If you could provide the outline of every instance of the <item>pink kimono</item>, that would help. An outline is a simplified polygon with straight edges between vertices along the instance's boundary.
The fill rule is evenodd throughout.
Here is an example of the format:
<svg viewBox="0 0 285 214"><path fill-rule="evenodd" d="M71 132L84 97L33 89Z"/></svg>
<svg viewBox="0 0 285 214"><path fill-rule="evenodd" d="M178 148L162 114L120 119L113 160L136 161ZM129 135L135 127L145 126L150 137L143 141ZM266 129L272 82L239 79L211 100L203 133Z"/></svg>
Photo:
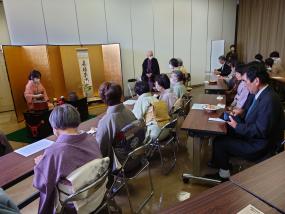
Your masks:
<svg viewBox="0 0 285 214"><path fill-rule="evenodd" d="M48 97L45 89L41 83L37 84L35 83L31 80L29 80L26 86L24 94L27 104L29 109L33 109L33 102L36 100L48 101L49 99ZM33 98L32 95L36 95L39 94L43 94L43 97L41 98Z"/></svg>

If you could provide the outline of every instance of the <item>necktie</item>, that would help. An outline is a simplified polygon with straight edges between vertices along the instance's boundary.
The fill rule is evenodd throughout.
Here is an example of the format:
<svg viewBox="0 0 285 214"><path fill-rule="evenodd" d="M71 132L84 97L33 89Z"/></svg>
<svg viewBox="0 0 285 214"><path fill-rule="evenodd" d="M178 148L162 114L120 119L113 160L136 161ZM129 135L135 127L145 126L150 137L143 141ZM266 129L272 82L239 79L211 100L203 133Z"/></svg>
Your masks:
<svg viewBox="0 0 285 214"><path fill-rule="evenodd" d="M251 105L248 110L246 115L245 119L246 121L248 117L254 108L255 108L256 104L256 100L255 97Z"/></svg>

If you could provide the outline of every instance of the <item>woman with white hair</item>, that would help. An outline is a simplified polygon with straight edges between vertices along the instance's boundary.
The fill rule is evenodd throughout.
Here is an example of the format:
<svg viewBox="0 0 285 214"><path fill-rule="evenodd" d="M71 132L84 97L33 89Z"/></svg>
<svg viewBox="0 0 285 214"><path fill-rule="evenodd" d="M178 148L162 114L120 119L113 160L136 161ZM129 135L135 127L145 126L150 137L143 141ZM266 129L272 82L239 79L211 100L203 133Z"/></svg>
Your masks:
<svg viewBox="0 0 285 214"><path fill-rule="evenodd" d="M39 213L54 213L56 193L56 187L59 181L65 178L76 169L95 159L101 158L101 152L94 136L89 135L85 132L81 133L77 130L80 123L80 116L78 111L72 106L68 104L65 104L55 107L50 116L49 121L53 129L54 134L58 137L55 143L46 149L43 155L36 158L35 161L33 186L40 191ZM70 208L74 211L74 207Z"/></svg>

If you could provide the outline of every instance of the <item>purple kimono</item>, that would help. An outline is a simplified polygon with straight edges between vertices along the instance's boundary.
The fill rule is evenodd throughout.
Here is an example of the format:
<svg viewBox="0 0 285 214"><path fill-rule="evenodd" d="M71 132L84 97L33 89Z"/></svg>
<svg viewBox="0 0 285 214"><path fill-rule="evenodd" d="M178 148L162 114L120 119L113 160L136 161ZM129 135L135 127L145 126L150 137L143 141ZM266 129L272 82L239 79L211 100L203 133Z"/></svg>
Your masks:
<svg viewBox="0 0 285 214"><path fill-rule="evenodd" d="M56 188L57 184L61 179L65 178L72 172L86 163L98 158L101 158L101 154L100 149L98 145L94 136L89 135L86 133L75 135L60 135L57 140L52 146L48 147L45 151L42 159L34 168L34 179L33 184L35 188L39 190L40 194L39 211L37 211L41 214L46 213L54 213L55 209L54 210L56 195Z"/></svg>

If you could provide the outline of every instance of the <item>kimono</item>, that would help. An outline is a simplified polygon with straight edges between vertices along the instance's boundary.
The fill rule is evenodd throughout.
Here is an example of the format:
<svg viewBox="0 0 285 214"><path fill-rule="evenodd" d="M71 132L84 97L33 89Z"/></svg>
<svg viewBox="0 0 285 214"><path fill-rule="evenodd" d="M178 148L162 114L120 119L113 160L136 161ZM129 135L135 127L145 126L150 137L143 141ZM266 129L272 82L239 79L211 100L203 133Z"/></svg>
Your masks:
<svg viewBox="0 0 285 214"><path fill-rule="evenodd" d="M113 165L113 156L112 143L114 140L118 132L127 125L136 120L136 118L132 112L128 109L122 103L117 105L111 106L109 106L106 113L99 122L98 125L96 135L96 140L100 147L103 157L109 157L110 159L110 167L114 166Z"/></svg>
<svg viewBox="0 0 285 214"><path fill-rule="evenodd" d="M25 88L24 96L26 100L28 107L28 109L32 109L33 107L33 102L36 100L48 101L49 99L48 97L45 89L41 83L36 84L31 80L29 80ZM43 94L43 98L39 98L37 99L32 97L32 95L36 95L38 94Z"/></svg>
<svg viewBox="0 0 285 214"><path fill-rule="evenodd" d="M3 214L20 214L20 211L16 205L8 196L3 189L0 188L0 213Z"/></svg>
<svg viewBox="0 0 285 214"><path fill-rule="evenodd" d="M181 98L186 92L187 94L187 90L184 84L182 83L184 82L178 82L176 83L172 86L174 94L175 94L177 98Z"/></svg>
<svg viewBox="0 0 285 214"><path fill-rule="evenodd" d="M40 194L40 198L39 207L38 213L42 214L45 213L49 214L55 212L55 201L57 194L57 186L58 182L64 179L72 172L76 169L91 161L102 157L99 147L94 136L89 135L86 133L82 133L77 135L60 135L54 144L47 148L44 153L42 160L34 167L34 177L33 184L35 188L39 190Z"/></svg>
<svg viewBox="0 0 285 214"><path fill-rule="evenodd" d="M235 95L233 103L230 105L233 107L242 108L244 104L247 99L249 92L248 88L247 87L245 82L243 81L241 81L237 89L237 94Z"/></svg>
<svg viewBox="0 0 285 214"><path fill-rule="evenodd" d="M172 89L166 89L164 92L160 93L159 101L160 100L161 100L167 103L169 113L177 100L177 96L170 90Z"/></svg>

